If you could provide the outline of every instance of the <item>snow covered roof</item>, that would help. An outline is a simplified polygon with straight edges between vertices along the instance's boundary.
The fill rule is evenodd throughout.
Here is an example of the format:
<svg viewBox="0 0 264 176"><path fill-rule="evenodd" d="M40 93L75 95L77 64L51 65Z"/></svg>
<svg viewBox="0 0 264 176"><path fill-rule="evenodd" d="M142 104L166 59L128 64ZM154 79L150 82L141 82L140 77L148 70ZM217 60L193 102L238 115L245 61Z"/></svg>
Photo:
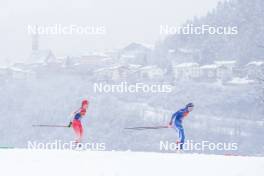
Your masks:
<svg viewBox="0 0 264 176"><path fill-rule="evenodd" d="M137 43L133 42L134 43L130 43L130 44L121 50L125 51L129 51L142 50L150 50L152 46L150 48L150 45Z"/></svg>
<svg viewBox="0 0 264 176"><path fill-rule="evenodd" d="M56 59L59 60L63 60L67 59L67 56L57 56Z"/></svg>
<svg viewBox="0 0 264 176"><path fill-rule="evenodd" d="M94 71L95 72L101 72L109 69L107 68L101 68Z"/></svg>
<svg viewBox="0 0 264 176"><path fill-rule="evenodd" d="M254 80L249 80L246 78L242 78L236 77L234 78L230 81L227 83L234 84L240 84L238 85L247 84L254 83Z"/></svg>
<svg viewBox="0 0 264 176"><path fill-rule="evenodd" d="M21 69L16 67L10 67L11 70L16 71L25 71Z"/></svg>
<svg viewBox="0 0 264 176"><path fill-rule="evenodd" d="M253 62L249 62L247 65L247 66L251 65L260 66L264 64L264 62L260 61L251 61Z"/></svg>
<svg viewBox="0 0 264 176"><path fill-rule="evenodd" d="M169 49L168 52L170 53L174 53L176 51L173 49Z"/></svg>
<svg viewBox="0 0 264 176"><path fill-rule="evenodd" d="M214 63L218 65L221 65L234 64L238 62L236 60L232 60L228 61L223 60L221 61L215 61Z"/></svg>
<svg viewBox="0 0 264 176"><path fill-rule="evenodd" d="M212 65L204 65L199 68L203 69L215 69L219 67L219 66L215 64L210 64Z"/></svg>
<svg viewBox="0 0 264 176"><path fill-rule="evenodd" d="M96 70L95 72L98 72L106 70L113 70L118 69L124 66L117 64L119 65L115 65L108 67L101 68Z"/></svg>
<svg viewBox="0 0 264 176"><path fill-rule="evenodd" d="M35 51L32 51L30 58L28 60L29 63L38 63L43 64L51 61L55 61L56 59L52 51L50 50L39 50Z"/></svg>
<svg viewBox="0 0 264 176"><path fill-rule="evenodd" d="M131 64L128 66L132 69L136 69L142 67L142 65Z"/></svg>
<svg viewBox="0 0 264 176"><path fill-rule="evenodd" d="M135 58L135 55L122 54L121 57L124 58Z"/></svg>
<svg viewBox="0 0 264 176"><path fill-rule="evenodd" d="M145 66L140 69L144 70L152 69L156 69L160 68L156 65L152 65L148 66Z"/></svg>
<svg viewBox="0 0 264 176"><path fill-rule="evenodd" d="M32 73L32 71L26 70L21 69L16 67L10 67L11 70L17 72L30 73Z"/></svg>
<svg viewBox="0 0 264 176"><path fill-rule="evenodd" d="M180 48L177 50L183 53L192 53L197 52L200 50L194 49L184 48Z"/></svg>
<svg viewBox="0 0 264 176"><path fill-rule="evenodd" d="M95 56L106 57L110 57L104 53L100 52L87 52L83 54L82 57L91 56Z"/></svg>
<svg viewBox="0 0 264 176"><path fill-rule="evenodd" d="M150 49L154 49L156 47L154 45L145 43L141 43L142 45L143 46Z"/></svg>
<svg viewBox="0 0 264 176"><path fill-rule="evenodd" d="M191 62L187 63L183 63L175 65L173 66L178 68L181 67L188 67L199 66L199 64L198 63Z"/></svg>
<svg viewBox="0 0 264 176"><path fill-rule="evenodd" d="M100 61L109 61L114 60L112 58L108 57L104 58Z"/></svg>
<svg viewBox="0 0 264 176"><path fill-rule="evenodd" d="M8 69L8 67L6 66L0 66L0 69Z"/></svg>
<svg viewBox="0 0 264 176"><path fill-rule="evenodd" d="M116 65L114 66L108 68L110 69L117 69L123 67L122 65Z"/></svg>

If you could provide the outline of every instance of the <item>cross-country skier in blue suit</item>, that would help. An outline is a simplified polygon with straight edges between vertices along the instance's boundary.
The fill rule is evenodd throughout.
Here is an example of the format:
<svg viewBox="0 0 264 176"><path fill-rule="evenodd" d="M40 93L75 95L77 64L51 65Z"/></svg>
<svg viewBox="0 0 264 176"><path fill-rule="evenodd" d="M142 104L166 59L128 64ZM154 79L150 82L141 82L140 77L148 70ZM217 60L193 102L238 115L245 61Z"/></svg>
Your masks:
<svg viewBox="0 0 264 176"><path fill-rule="evenodd" d="M184 117L186 117L189 113L190 112L193 110L194 104L192 103L188 103L185 107L185 108L179 110L172 115L169 125L169 127L173 127L178 130L179 136L179 141L176 142L179 144L181 151L183 148L183 146L185 138L184 129L182 125L182 121Z"/></svg>

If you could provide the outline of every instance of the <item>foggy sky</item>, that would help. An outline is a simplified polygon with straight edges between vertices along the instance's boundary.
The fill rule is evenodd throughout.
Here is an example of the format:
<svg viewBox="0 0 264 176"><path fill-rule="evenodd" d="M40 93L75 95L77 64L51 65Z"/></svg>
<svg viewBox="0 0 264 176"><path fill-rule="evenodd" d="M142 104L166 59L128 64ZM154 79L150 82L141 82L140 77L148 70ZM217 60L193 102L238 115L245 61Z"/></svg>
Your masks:
<svg viewBox="0 0 264 176"><path fill-rule="evenodd" d="M0 0L0 23L1 21L0 36L1 40L0 45L1 49L0 60L0 64L6 63L8 59L12 62L25 60L30 54L31 48L31 37L28 33L27 29L28 25L49 25L60 24L66 26L73 25L100 26L106 26L106 35L97 35L43 36L40 37L40 49L52 49L56 56L73 55L85 54L88 51L121 48L132 42L139 42L152 45L157 41L163 39L159 32L160 25L171 25L176 26L193 17L205 15L210 10L214 8L219 0L161 0L70 0L66 1L60 0Z"/></svg>

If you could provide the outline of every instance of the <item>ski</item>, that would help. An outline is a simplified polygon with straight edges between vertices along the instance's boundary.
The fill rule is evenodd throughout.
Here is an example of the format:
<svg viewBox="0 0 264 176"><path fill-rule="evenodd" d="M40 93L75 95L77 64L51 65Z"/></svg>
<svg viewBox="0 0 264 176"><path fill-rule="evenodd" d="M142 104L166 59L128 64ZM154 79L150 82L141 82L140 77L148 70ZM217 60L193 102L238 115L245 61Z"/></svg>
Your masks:
<svg viewBox="0 0 264 176"><path fill-rule="evenodd" d="M34 127L66 127L64 128L68 127L67 128L70 126L66 125L31 125Z"/></svg>
<svg viewBox="0 0 264 176"><path fill-rule="evenodd" d="M0 146L0 149L15 149L15 147L4 146Z"/></svg>

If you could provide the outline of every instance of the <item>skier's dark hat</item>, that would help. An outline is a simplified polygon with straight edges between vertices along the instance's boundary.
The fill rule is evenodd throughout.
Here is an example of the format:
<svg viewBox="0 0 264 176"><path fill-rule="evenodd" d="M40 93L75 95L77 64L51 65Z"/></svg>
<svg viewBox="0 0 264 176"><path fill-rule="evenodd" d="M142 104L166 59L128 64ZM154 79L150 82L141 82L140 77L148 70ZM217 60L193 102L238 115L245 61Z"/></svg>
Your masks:
<svg viewBox="0 0 264 176"><path fill-rule="evenodd" d="M192 103L188 103L186 106L186 108L190 107L194 107L194 104Z"/></svg>

